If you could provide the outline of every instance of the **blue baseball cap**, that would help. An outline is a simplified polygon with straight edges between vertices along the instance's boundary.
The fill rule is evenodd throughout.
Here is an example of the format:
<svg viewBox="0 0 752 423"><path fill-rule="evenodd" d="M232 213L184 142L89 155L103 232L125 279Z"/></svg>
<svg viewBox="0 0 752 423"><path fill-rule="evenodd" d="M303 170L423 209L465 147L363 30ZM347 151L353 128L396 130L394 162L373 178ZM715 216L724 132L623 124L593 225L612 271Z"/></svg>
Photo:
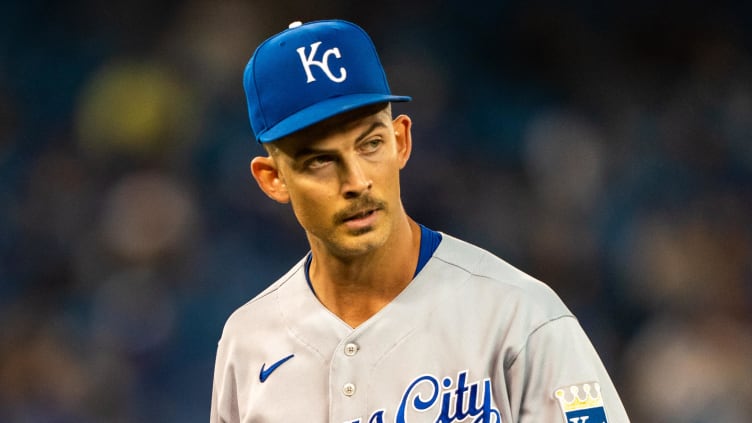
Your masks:
<svg viewBox="0 0 752 423"><path fill-rule="evenodd" d="M274 141L339 114L365 106L379 103L411 101L411 97L392 95L383 69L372 41L363 29L352 23L341 20L323 20L306 23L294 22L287 29L263 42L256 50L245 68L243 81L251 124L257 141L264 143Z"/></svg>

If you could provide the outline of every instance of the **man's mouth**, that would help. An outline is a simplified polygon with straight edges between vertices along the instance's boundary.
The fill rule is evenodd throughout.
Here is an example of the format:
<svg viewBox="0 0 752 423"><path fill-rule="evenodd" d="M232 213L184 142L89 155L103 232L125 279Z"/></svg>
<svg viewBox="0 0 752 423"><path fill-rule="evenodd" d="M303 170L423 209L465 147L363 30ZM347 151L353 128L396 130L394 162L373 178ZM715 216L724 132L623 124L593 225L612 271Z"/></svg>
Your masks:
<svg viewBox="0 0 752 423"><path fill-rule="evenodd" d="M346 224L348 227L361 229L370 226L375 223L381 211L388 209L384 202L370 198L364 198L352 204L347 208L341 211L334 216L334 220L335 224Z"/></svg>
<svg viewBox="0 0 752 423"><path fill-rule="evenodd" d="M349 216L342 220L345 222L356 220L363 219L373 214L377 209L373 208L375 209L370 209L361 211L356 213Z"/></svg>

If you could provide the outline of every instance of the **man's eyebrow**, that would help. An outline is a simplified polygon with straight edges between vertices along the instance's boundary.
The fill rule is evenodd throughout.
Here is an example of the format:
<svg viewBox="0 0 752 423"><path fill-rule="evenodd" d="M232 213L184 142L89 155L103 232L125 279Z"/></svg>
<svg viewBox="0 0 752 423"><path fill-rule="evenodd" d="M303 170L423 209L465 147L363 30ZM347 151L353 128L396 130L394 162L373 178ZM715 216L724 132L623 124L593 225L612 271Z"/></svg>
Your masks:
<svg viewBox="0 0 752 423"><path fill-rule="evenodd" d="M384 122L380 121L375 121L367 128L356 138L355 142L359 142L360 141L366 137L371 133L378 128L387 128L387 126Z"/></svg>
<svg viewBox="0 0 752 423"><path fill-rule="evenodd" d="M331 150L322 149L318 149L310 147L303 147L296 151L292 156L293 160L298 160L303 157L324 153L329 153Z"/></svg>
<svg viewBox="0 0 752 423"><path fill-rule="evenodd" d="M320 154L324 154L332 152L332 150L315 148L313 147L305 146L296 151L292 156L295 161L301 158L306 156ZM356 137L355 142L356 143L367 137L370 134L377 129L382 128L389 128L384 122L380 121L376 121L370 125Z"/></svg>

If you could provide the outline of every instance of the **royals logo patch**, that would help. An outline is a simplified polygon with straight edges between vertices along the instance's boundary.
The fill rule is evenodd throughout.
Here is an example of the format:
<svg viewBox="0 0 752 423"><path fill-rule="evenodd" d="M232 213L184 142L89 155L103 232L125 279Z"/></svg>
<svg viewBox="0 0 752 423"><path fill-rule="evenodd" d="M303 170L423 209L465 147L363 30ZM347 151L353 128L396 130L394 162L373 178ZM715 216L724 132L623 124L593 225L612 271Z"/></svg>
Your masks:
<svg viewBox="0 0 752 423"><path fill-rule="evenodd" d="M607 420L600 390L600 385L597 383L587 383L568 386L557 389L553 394L558 401L565 419L567 423L607 423Z"/></svg>

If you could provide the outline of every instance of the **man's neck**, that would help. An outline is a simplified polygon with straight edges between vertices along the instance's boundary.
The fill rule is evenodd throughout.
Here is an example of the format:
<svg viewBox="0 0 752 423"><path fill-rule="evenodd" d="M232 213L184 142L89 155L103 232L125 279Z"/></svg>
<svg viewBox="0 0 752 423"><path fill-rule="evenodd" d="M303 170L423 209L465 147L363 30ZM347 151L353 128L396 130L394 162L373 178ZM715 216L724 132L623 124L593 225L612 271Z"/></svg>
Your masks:
<svg viewBox="0 0 752 423"><path fill-rule="evenodd" d="M314 256L309 275L312 286L320 302L354 329L378 312L402 292L412 279L417 265L420 246L421 231L418 224L406 217L403 228L399 228L393 232L394 238L389 240L387 244L377 250L363 256L344 260L329 254L314 251Z"/></svg>

